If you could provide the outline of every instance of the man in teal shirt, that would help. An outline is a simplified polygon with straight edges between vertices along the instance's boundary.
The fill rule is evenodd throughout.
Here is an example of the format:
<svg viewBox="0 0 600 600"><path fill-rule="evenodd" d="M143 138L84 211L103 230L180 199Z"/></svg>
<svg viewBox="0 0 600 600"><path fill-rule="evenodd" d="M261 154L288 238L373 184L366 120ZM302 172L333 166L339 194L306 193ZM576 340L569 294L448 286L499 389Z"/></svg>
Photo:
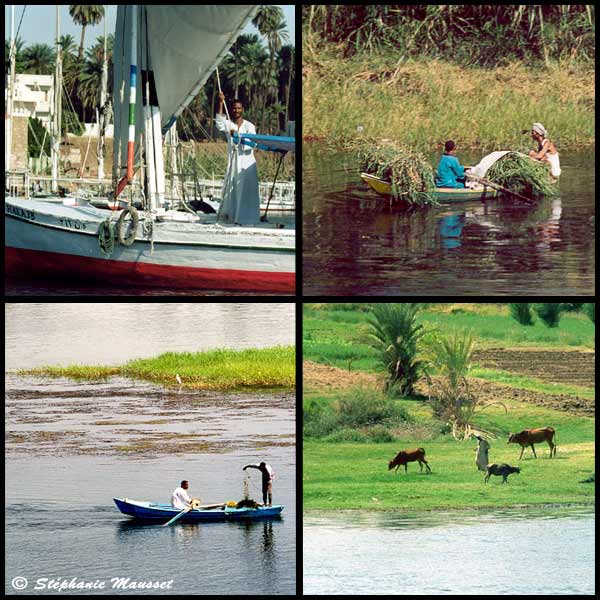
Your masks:
<svg viewBox="0 0 600 600"><path fill-rule="evenodd" d="M439 162L435 179L436 187L459 188L465 188L465 168L461 166L459 161L456 157L456 144L451 140L445 142L445 151Z"/></svg>

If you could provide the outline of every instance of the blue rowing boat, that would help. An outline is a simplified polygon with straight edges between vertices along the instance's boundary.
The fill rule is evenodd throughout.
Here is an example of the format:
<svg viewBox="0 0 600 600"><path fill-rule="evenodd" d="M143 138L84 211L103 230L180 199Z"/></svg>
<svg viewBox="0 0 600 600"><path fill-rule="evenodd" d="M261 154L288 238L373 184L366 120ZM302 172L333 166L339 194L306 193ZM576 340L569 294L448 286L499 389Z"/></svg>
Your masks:
<svg viewBox="0 0 600 600"><path fill-rule="evenodd" d="M269 507L247 508L233 508L221 505L217 507L209 509L193 509L181 517L178 521L187 523L194 522L240 520L251 520L265 518L272 518L280 516L284 506L280 505L274 505ZM122 513L140 520L160 522L167 522L182 511L175 509L171 505L126 499L113 498L116 505Z"/></svg>

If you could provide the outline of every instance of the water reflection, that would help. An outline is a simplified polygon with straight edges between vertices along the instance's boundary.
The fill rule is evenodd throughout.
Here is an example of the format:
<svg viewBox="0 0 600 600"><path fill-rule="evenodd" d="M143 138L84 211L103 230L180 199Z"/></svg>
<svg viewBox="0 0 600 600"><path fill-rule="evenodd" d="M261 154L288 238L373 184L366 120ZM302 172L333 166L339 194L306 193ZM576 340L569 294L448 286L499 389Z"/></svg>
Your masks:
<svg viewBox="0 0 600 600"><path fill-rule="evenodd" d="M310 513L304 517L304 594L336 594L467 595L472 594L485 595L530 594L533 589L539 594L594 594L594 511L593 506L567 508L519 508L470 511L452 511L415 514L354 511L332 515ZM409 552L412 560L403 560Z"/></svg>
<svg viewBox="0 0 600 600"><path fill-rule="evenodd" d="M593 294L595 253L593 159L587 170L581 161L590 163L590 157L568 156L559 196L528 204L507 198L444 204L434 209L404 209L373 193L357 180L356 161L347 155L312 154L309 147L304 176L303 222L304 226L304 293L345 294L435 294L448 291L465 294L487 292L493 294L518 293ZM587 172L576 174L572 164L577 164ZM347 169L340 169L338 163L343 160Z"/></svg>
<svg viewBox="0 0 600 600"><path fill-rule="evenodd" d="M585 519L594 514L593 506L585 505L568 507L563 505L554 507L544 506L537 507L533 506L514 508L496 508L453 511L406 512L382 511L343 511L339 513L332 519L331 515L317 511L312 511L304 516L304 525L308 527L316 527L325 526L329 528L354 529L384 528L389 529L412 529L431 528L443 526L453 526L472 525L508 521L512 522L521 521L528 521L532 519L553 520L568 517L576 519L581 518Z"/></svg>

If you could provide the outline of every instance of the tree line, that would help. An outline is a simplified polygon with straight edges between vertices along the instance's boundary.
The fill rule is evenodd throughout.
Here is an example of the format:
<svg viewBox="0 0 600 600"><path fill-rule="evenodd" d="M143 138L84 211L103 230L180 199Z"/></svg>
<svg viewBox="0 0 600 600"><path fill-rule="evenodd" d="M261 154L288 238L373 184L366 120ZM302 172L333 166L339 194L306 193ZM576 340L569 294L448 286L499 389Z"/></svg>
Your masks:
<svg viewBox="0 0 600 600"><path fill-rule="evenodd" d="M445 58L462 64L492 67L516 60L547 64L559 60L593 63L595 59L595 5L473 5L303 5L303 38L309 50L321 42L336 44L346 56L366 51L373 52L393 51L403 58Z"/></svg>
<svg viewBox="0 0 600 600"><path fill-rule="evenodd" d="M266 41L266 47L262 44L259 36L254 34L241 34L219 66L222 88L229 102L238 97L245 105L245 118L255 123L260 133L276 134L284 129L287 120L295 120L295 47L287 43L289 36L282 10L276 6L259 6L252 21ZM63 92L62 97L63 129L78 134L82 131L81 123L95 121L99 106L104 54L104 39L100 36L91 47L84 51L85 32L88 26L99 24L104 17L104 5L70 5L69 13L74 22L82 28L79 45L71 34L60 37L63 66ZM213 119L216 108L217 82L214 76L207 81L202 90L178 120L178 131L181 139L213 139L215 135ZM55 72L56 49L48 44L25 44L18 36L15 41L16 73L50 75ZM107 44L109 96L112 92L112 55L115 37L109 34ZM10 42L5 39L5 74L9 71Z"/></svg>

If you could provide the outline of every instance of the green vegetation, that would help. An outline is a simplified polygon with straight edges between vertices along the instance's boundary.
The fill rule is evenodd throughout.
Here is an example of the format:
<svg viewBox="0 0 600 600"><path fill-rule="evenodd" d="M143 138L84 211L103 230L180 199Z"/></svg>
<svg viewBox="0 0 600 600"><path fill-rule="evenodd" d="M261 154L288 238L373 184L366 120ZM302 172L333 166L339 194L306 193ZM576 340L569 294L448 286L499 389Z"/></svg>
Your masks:
<svg viewBox="0 0 600 600"><path fill-rule="evenodd" d="M295 47L288 44L289 34L282 9L278 6L259 5L251 21L259 34L241 34L218 65L221 87L229 103L236 97L245 104L245 118L256 124L259 132L277 134L287 122L295 119ZM64 86L63 113L73 107L76 114L76 122L90 122L98 107L104 55L104 38L99 36L89 48L85 49L86 27L102 21L105 11L103 5L70 5L69 13L75 24L82 28L79 44L71 34L61 36ZM211 76L195 99L177 120L178 132L181 140L215 139L214 118L217 107L217 76ZM47 44L33 44L26 46L18 36L15 41L15 55L16 73L50 74L54 72L56 55L55 48ZM114 38L112 34L107 37L108 71L112 74ZM10 42L5 38L5 74L9 71ZM25 22L29 18L24 6L23 10L15 9L17 23L24 16ZM112 88L112 75L108 85Z"/></svg>
<svg viewBox="0 0 600 600"><path fill-rule="evenodd" d="M510 403L508 416L500 409L490 409L485 417L488 425L496 424L502 428L501 436L491 441L490 462L502 462L521 467L521 474L510 476L508 485L501 485L501 478L492 477L486 486L483 482L483 473L478 471L475 464L475 441L457 441L449 436L439 435L433 439L416 438L411 432L391 443L329 443L305 438L303 449L303 509L385 509L426 510L441 508L508 506L522 504L571 503L594 503L594 487L578 483L594 472L594 420L570 415L526 404ZM548 459L548 446L536 445L537 461L527 449L519 462L520 447L506 444L508 433L530 427L532 423L551 424L556 430L557 458ZM417 463L409 463L407 475L402 468L397 474L388 471L387 464L399 449L423 446L432 471L430 475L420 474Z"/></svg>
<svg viewBox="0 0 600 600"><path fill-rule="evenodd" d="M559 327L550 329L540 321L529 327L523 327L510 318L508 307L505 303L472 304L466 303L429 303L428 307L419 313L418 320L429 329L470 329L477 338L478 348L551 347L555 349L594 348L595 327L583 313L564 313ZM304 359L347 369L378 372L378 359L368 343L367 305L356 310L352 305L306 304L304 308L303 343Z"/></svg>
<svg viewBox="0 0 600 600"><path fill-rule="evenodd" d="M372 141L360 140L358 147L358 155L361 162L360 170L391 183L392 198L402 200L410 204L422 205L435 203L430 193L433 192L435 186L432 167L423 155L402 144L382 144Z"/></svg>
<svg viewBox="0 0 600 600"><path fill-rule="evenodd" d="M326 441L357 441L390 442L395 439L394 431L401 429L414 421L404 408L379 390L361 386L350 389L347 394L339 398L318 395L307 398L303 405L303 415L304 437L322 438Z"/></svg>
<svg viewBox="0 0 600 600"><path fill-rule="evenodd" d="M305 509L433 510L437 508L498 507L523 504L594 503L594 487L579 483L594 472L594 419L514 399L531 396L514 392L526 390L560 398L565 395L594 401L593 375L558 383L545 378L551 373L552 363L538 362L540 377L473 365L473 343L495 348L533 348L562 351L573 347L594 348L594 326L579 307L572 308L580 312L563 312L559 327L549 328L540 320L526 328L513 320L507 303L430 303L416 313L414 326L423 325L430 333L423 338L423 359L428 361L432 376L431 395L396 398L384 393L373 376L363 376L366 383L357 388L348 383L361 374L356 370L388 374L378 355L367 343L372 314L348 304L308 304L304 310L304 358L339 367L343 370L313 369L313 378L304 383L303 501ZM475 464L475 439L459 440L449 434L458 420L491 436L490 462L504 462L521 467L521 474L510 476L508 485L501 485L501 478L492 478L486 486ZM538 460L526 449L523 460L519 461L520 446L506 444L509 433L536 426L551 426L556 429L557 457L549 460L547 445L537 445ZM408 474L389 472L386 465L399 450L423 446L433 474L420 474L417 463L408 464ZM485 379L497 385L481 396L473 378ZM467 436L472 430L463 426L456 438ZM544 353L536 352L537 360L544 360Z"/></svg>
<svg viewBox="0 0 600 600"><path fill-rule="evenodd" d="M369 327L369 338L380 363L388 374L385 383L385 391L397 392L401 395L411 395L414 390L414 385L422 375L424 371L425 363L417 357L417 347L425 332L423 325L415 323L420 308L418 304L410 303L378 303L371 306L372 313L367 320Z"/></svg>
<svg viewBox="0 0 600 600"><path fill-rule="evenodd" d="M528 326L533 325L533 319L531 314L530 303L509 303L510 312L511 316L518 322L522 325Z"/></svg>
<svg viewBox="0 0 600 600"><path fill-rule="evenodd" d="M211 143L186 144L182 146L183 160L182 171L199 179L206 178L218 180L225 175L227 164L227 151L224 143L217 142ZM255 154L260 181L272 181L275 177L279 160L279 154L271 152L256 152ZM294 153L288 153L281 165L277 181L295 180L295 160Z"/></svg>
<svg viewBox="0 0 600 600"><path fill-rule="evenodd" d="M534 309L541 320L549 327L558 327L561 314L561 303L538 303L534 305Z"/></svg>
<svg viewBox="0 0 600 600"><path fill-rule="evenodd" d="M558 187L550 181L547 164L532 159L519 153L513 152L503 157L492 166L485 177L491 181L530 198L557 195Z"/></svg>
<svg viewBox="0 0 600 600"><path fill-rule="evenodd" d="M229 350L216 350L192 353L188 352L178 353L168 352L153 358L131 360L120 367L86 366L77 365L65 367L47 366L39 368L18 371L23 375L33 375L90 380L119 376L149 381L177 387L176 374L180 375L183 387L198 389L227 390L256 389L292 389L295 385L295 348L291 346L277 346L270 348L261 349Z"/></svg>
<svg viewBox="0 0 600 600"><path fill-rule="evenodd" d="M323 42L337 45L346 57L362 52L393 51L401 62L408 57L446 58L466 64L489 67L515 60L524 60L546 66L550 61L563 59L570 62L594 62L595 38L595 9L593 5L467 5L303 5L303 37L307 40L309 49Z"/></svg>
<svg viewBox="0 0 600 600"><path fill-rule="evenodd" d="M541 121L561 151L595 143L594 31L595 7L580 5L315 5L303 7L303 138L326 141L330 146L344 148L349 141L358 143L362 137L395 140L421 152L443 147L444 140L454 139L460 147L481 148L482 152L501 149L538 148L520 132ZM531 90L544 90L541 95Z"/></svg>

